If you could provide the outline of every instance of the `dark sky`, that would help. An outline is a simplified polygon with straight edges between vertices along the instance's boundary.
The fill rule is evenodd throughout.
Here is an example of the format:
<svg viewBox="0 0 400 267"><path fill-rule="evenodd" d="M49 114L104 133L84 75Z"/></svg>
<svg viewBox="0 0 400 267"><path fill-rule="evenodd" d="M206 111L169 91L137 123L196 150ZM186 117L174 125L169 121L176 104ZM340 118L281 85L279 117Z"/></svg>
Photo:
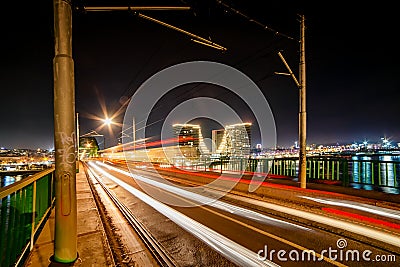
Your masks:
<svg viewBox="0 0 400 267"><path fill-rule="evenodd" d="M191 42L189 37L126 12L85 13L75 10L73 16L73 56L75 64L76 109L80 116L80 134L95 130L105 135L107 145L115 145L122 129L116 124L110 130L101 127L102 122L93 119L94 116L103 117L102 105L106 107L108 113L111 117L145 80L164 68L187 61L208 60L226 64L239 70L251 78L262 91L274 114L278 146L292 145L297 138L298 122L298 91L291 77L275 75L275 71L287 71L276 53L281 50L294 73L298 74L299 46L297 42L278 35L225 10L214 1L142 1L133 1L138 5L157 5L161 4L180 5L186 2L194 7L193 11L171 11L155 12L148 11L143 13L200 35L228 48L226 53ZM348 5L349 1L276 1L272 4L265 1L244 1L233 0L225 2L260 22L280 32L298 39L299 35L298 13L306 16L306 43L308 144L343 143L366 140L377 141L384 136L400 142L399 106L400 92L400 54L397 40L398 24L396 8L389 5L356 4ZM53 148L53 83L52 62L54 54L52 1L27 1L23 3L9 0L3 9L1 20L1 54L0 68L1 112L0 146L11 148ZM177 88L163 98L153 116L154 121L161 121L170 110L181 102L197 96L208 96L229 103L247 120L254 119L240 100L222 88L216 88L202 84ZM109 5L115 1L92 1L74 2L74 5ZM121 122L124 117L122 112L115 120ZM123 5L129 1L119 1Z"/></svg>

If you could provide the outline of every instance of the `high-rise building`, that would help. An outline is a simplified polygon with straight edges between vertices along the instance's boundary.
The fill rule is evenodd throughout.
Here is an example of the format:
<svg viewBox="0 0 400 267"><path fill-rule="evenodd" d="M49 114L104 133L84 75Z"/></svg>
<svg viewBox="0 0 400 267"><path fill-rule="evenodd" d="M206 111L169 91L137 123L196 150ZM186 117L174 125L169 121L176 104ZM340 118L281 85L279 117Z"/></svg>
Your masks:
<svg viewBox="0 0 400 267"><path fill-rule="evenodd" d="M251 143L251 123L239 123L241 124L226 125L223 136L218 146L216 153L229 156L236 157L246 157L250 155Z"/></svg>
<svg viewBox="0 0 400 267"><path fill-rule="evenodd" d="M212 153L217 153L217 151L221 144L222 143L225 132L225 130L223 129L220 129L216 130L212 130Z"/></svg>
<svg viewBox="0 0 400 267"><path fill-rule="evenodd" d="M174 135L177 140L178 145L182 154L187 157L197 157L201 155L209 154L209 151L207 147L204 142L203 135L202 137L201 129L200 125L188 124L174 124L173 127L174 131Z"/></svg>
<svg viewBox="0 0 400 267"><path fill-rule="evenodd" d="M178 140L178 146L194 147L198 147L199 145L199 138L201 130L199 125L187 124L174 124L173 127L174 131L174 135Z"/></svg>

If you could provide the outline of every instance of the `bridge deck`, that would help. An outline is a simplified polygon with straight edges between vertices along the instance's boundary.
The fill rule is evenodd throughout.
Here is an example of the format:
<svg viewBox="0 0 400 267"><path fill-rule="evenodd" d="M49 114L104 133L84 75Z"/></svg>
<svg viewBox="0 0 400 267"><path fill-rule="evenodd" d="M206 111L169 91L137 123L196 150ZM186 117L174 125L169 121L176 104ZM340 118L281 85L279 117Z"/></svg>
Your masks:
<svg viewBox="0 0 400 267"><path fill-rule="evenodd" d="M74 265L79 266L112 266L111 252L106 239L103 226L87 179L82 167L76 177L77 183L77 201L78 211L77 209L78 251L79 257ZM25 263L24 267L48 267L50 263L50 259L54 252L54 233L55 213L54 208L40 235L34 247Z"/></svg>

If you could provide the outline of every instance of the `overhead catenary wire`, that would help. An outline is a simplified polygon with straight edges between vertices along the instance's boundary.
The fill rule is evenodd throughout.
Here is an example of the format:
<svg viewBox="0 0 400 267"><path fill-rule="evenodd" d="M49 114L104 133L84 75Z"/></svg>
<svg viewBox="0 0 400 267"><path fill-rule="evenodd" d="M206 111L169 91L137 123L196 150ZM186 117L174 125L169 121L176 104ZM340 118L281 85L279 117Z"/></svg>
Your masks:
<svg viewBox="0 0 400 267"><path fill-rule="evenodd" d="M274 54L276 52L270 50L273 49L273 45L281 41L282 41L283 37L278 40L274 39L269 42L269 43L253 53L238 60L232 65L236 67L240 66L243 67L249 65L252 61L257 60L261 57L263 57ZM175 102L178 103L188 95L192 93L196 90L203 86L208 86L202 83L198 83L194 85L193 84L192 88L185 92L180 94L175 98ZM152 122L149 124L136 129L136 131L142 130L147 127L164 121L164 119L159 119L159 120ZM273 73L269 73L264 75L260 78L255 81L257 83L262 81L275 75ZM152 112L165 108L166 104L155 107ZM215 97L220 97L230 92L225 91ZM147 121L147 118L144 119L137 122L138 125ZM132 125L129 127L124 130L126 131L132 129ZM269 50L265 53L261 53L266 50ZM219 73L215 75L222 74Z"/></svg>
<svg viewBox="0 0 400 267"><path fill-rule="evenodd" d="M191 40L195 40L199 43L213 48L218 50L225 51L228 49L216 43L197 35L170 24L149 16L136 11L134 11L137 16L141 18L161 25L166 27L184 34L192 38ZM188 10L191 8L181 7L183 8L175 7L154 7L154 9L151 7L133 7L129 6L125 7L114 7L116 6L110 7L88 7L84 6L83 8L85 12L86 11L102 12L107 11L122 11L145 10Z"/></svg>
<svg viewBox="0 0 400 267"><path fill-rule="evenodd" d="M180 28L164 22L146 15L139 13L136 14L141 18L154 22L166 27L182 33L187 35L191 37L193 41L222 51L226 51L228 49L216 43L204 38L189 32Z"/></svg>
<svg viewBox="0 0 400 267"><path fill-rule="evenodd" d="M224 52L228 49L212 41L175 26L149 16L143 14L138 12L140 10L190 10L190 7L179 7L157 6L153 7L147 6L138 6L134 7L130 6L120 7L115 6L99 7L91 7L83 6L82 10L86 12L89 11L99 12L110 11L128 11L143 19L156 23L191 37L191 41L213 48ZM128 85L127 89L125 89L124 94L129 90L132 83L134 79L132 79ZM127 100L118 110L117 113L120 113L126 104ZM142 71L141 71L135 76L137 77ZM152 57L148 60L150 61Z"/></svg>
<svg viewBox="0 0 400 267"><path fill-rule="evenodd" d="M156 54L158 54L165 44L165 43L160 44L157 49L156 48L147 59L145 63L130 81L127 87L122 94L122 96L126 96L131 94L130 92L132 84L134 83L147 67L153 59L154 58Z"/></svg>
<svg viewBox="0 0 400 267"><path fill-rule="evenodd" d="M296 42L296 39L290 36L280 32L254 19L238 10L234 8L220 0L217 0L217 3L221 5L233 13L234 13L244 18L250 22L262 27L263 28L266 30L270 31L276 35L278 35L286 38L291 40L295 40Z"/></svg>
<svg viewBox="0 0 400 267"><path fill-rule="evenodd" d="M236 67L240 65L245 66L249 64L254 60L256 60L254 57L267 49L269 49L268 53L262 53L261 57L268 55L272 55L274 53L270 50L273 45L273 44L277 42L276 40L272 40L269 44L256 51L256 52L243 58L239 60L232 65ZM175 103L178 103L188 95L192 94L196 90L203 86L207 86L206 84L198 83L194 85L188 91L179 94L175 99ZM164 121L163 117L162 119L157 120L136 129L136 132L145 128L156 124ZM257 83L273 76L273 73L269 73L254 81ZM168 105L164 104L156 107L151 111L153 112L164 108ZM229 93L229 91L225 91L215 96L216 97L220 97ZM137 125L141 124L147 121L147 117L145 119L137 121ZM122 132L132 129L132 125L123 130ZM218 73L215 75L219 75L222 73Z"/></svg>
<svg viewBox="0 0 400 267"><path fill-rule="evenodd" d="M245 14L240 11L233 8L222 1L217 1L217 3L221 5L225 8L234 13L263 28L271 32L276 36L282 37L282 38L290 40L297 40L295 38L279 32L272 28L256 20ZM258 54L266 48L264 47L255 53L240 60L234 64L234 66L243 65L241 64L247 65L245 61L251 61L251 58L254 57L254 54ZM184 93L179 95L176 99L177 100L181 99L187 95L190 94L204 84L196 84L188 91ZM152 20L150 21L157 22L153 18L143 15L137 12L134 12L135 15L138 15L145 19ZM153 122L149 125L136 129L137 131L146 127L157 123L163 120L158 120ZM256 81L259 82L273 75L267 74L261 78ZM143 119L145 120L140 120L137 124L144 123L147 119ZM130 89L131 81L128 86L127 90L125 90L124 94ZM165 105L162 105L155 108L154 110L162 108ZM275 42L271 42L267 47L269 48ZM209 40L201 38L208 42L202 44L208 44ZM143 71L141 71L135 76L137 77ZM202 43L202 41L198 41L198 38L196 42ZM125 130L131 129L133 127L129 127ZM271 54L271 52L268 52L267 55ZM184 4L186 2L181 0ZM160 24L164 24L162 21ZM166 24L165 26L169 27ZM226 94L226 92L222 94Z"/></svg>

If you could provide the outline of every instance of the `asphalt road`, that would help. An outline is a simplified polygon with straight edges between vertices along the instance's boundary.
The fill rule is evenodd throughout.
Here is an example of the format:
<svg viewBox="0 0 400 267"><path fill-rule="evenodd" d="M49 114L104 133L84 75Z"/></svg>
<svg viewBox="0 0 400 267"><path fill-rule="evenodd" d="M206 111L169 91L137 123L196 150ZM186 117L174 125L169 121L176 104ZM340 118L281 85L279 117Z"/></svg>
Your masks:
<svg viewBox="0 0 400 267"><path fill-rule="evenodd" d="M256 200L236 195L228 195L213 201L208 200L215 192L206 190L200 195L192 192L186 193L176 184L178 189L159 184L163 181L152 173L142 169L136 172L145 179L139 182L131 177L122 166L108 166L101 164L93 164L92 168L146 227L159 241L180 266L264 266L273 266L273 263L282 266L372 266L400 266L400 257L397 251L376 246L376 240L360 235L350 235L348 229L324 229L318 221L314 222L312 218L298 219L286 212L287 205L279 206L279 203L269 203L276 209L271 213L271 207L263 208ZM310 207L314 203L315 207L326 206L338 208L338 206L330 205L328 200L319 198L312 199L303 197L304 202L297 206L291 202L290 209L306 214L314 214ZM394 236L395 243L399 237L394 231L370 227L375 231ZM152 204L135 191L143 192L159 200L157 204ZM398 218L394 216L390 221L394 225ZM315 256L306 251L315 251ZM364 223L363 227L369 227Z"/></svg>

